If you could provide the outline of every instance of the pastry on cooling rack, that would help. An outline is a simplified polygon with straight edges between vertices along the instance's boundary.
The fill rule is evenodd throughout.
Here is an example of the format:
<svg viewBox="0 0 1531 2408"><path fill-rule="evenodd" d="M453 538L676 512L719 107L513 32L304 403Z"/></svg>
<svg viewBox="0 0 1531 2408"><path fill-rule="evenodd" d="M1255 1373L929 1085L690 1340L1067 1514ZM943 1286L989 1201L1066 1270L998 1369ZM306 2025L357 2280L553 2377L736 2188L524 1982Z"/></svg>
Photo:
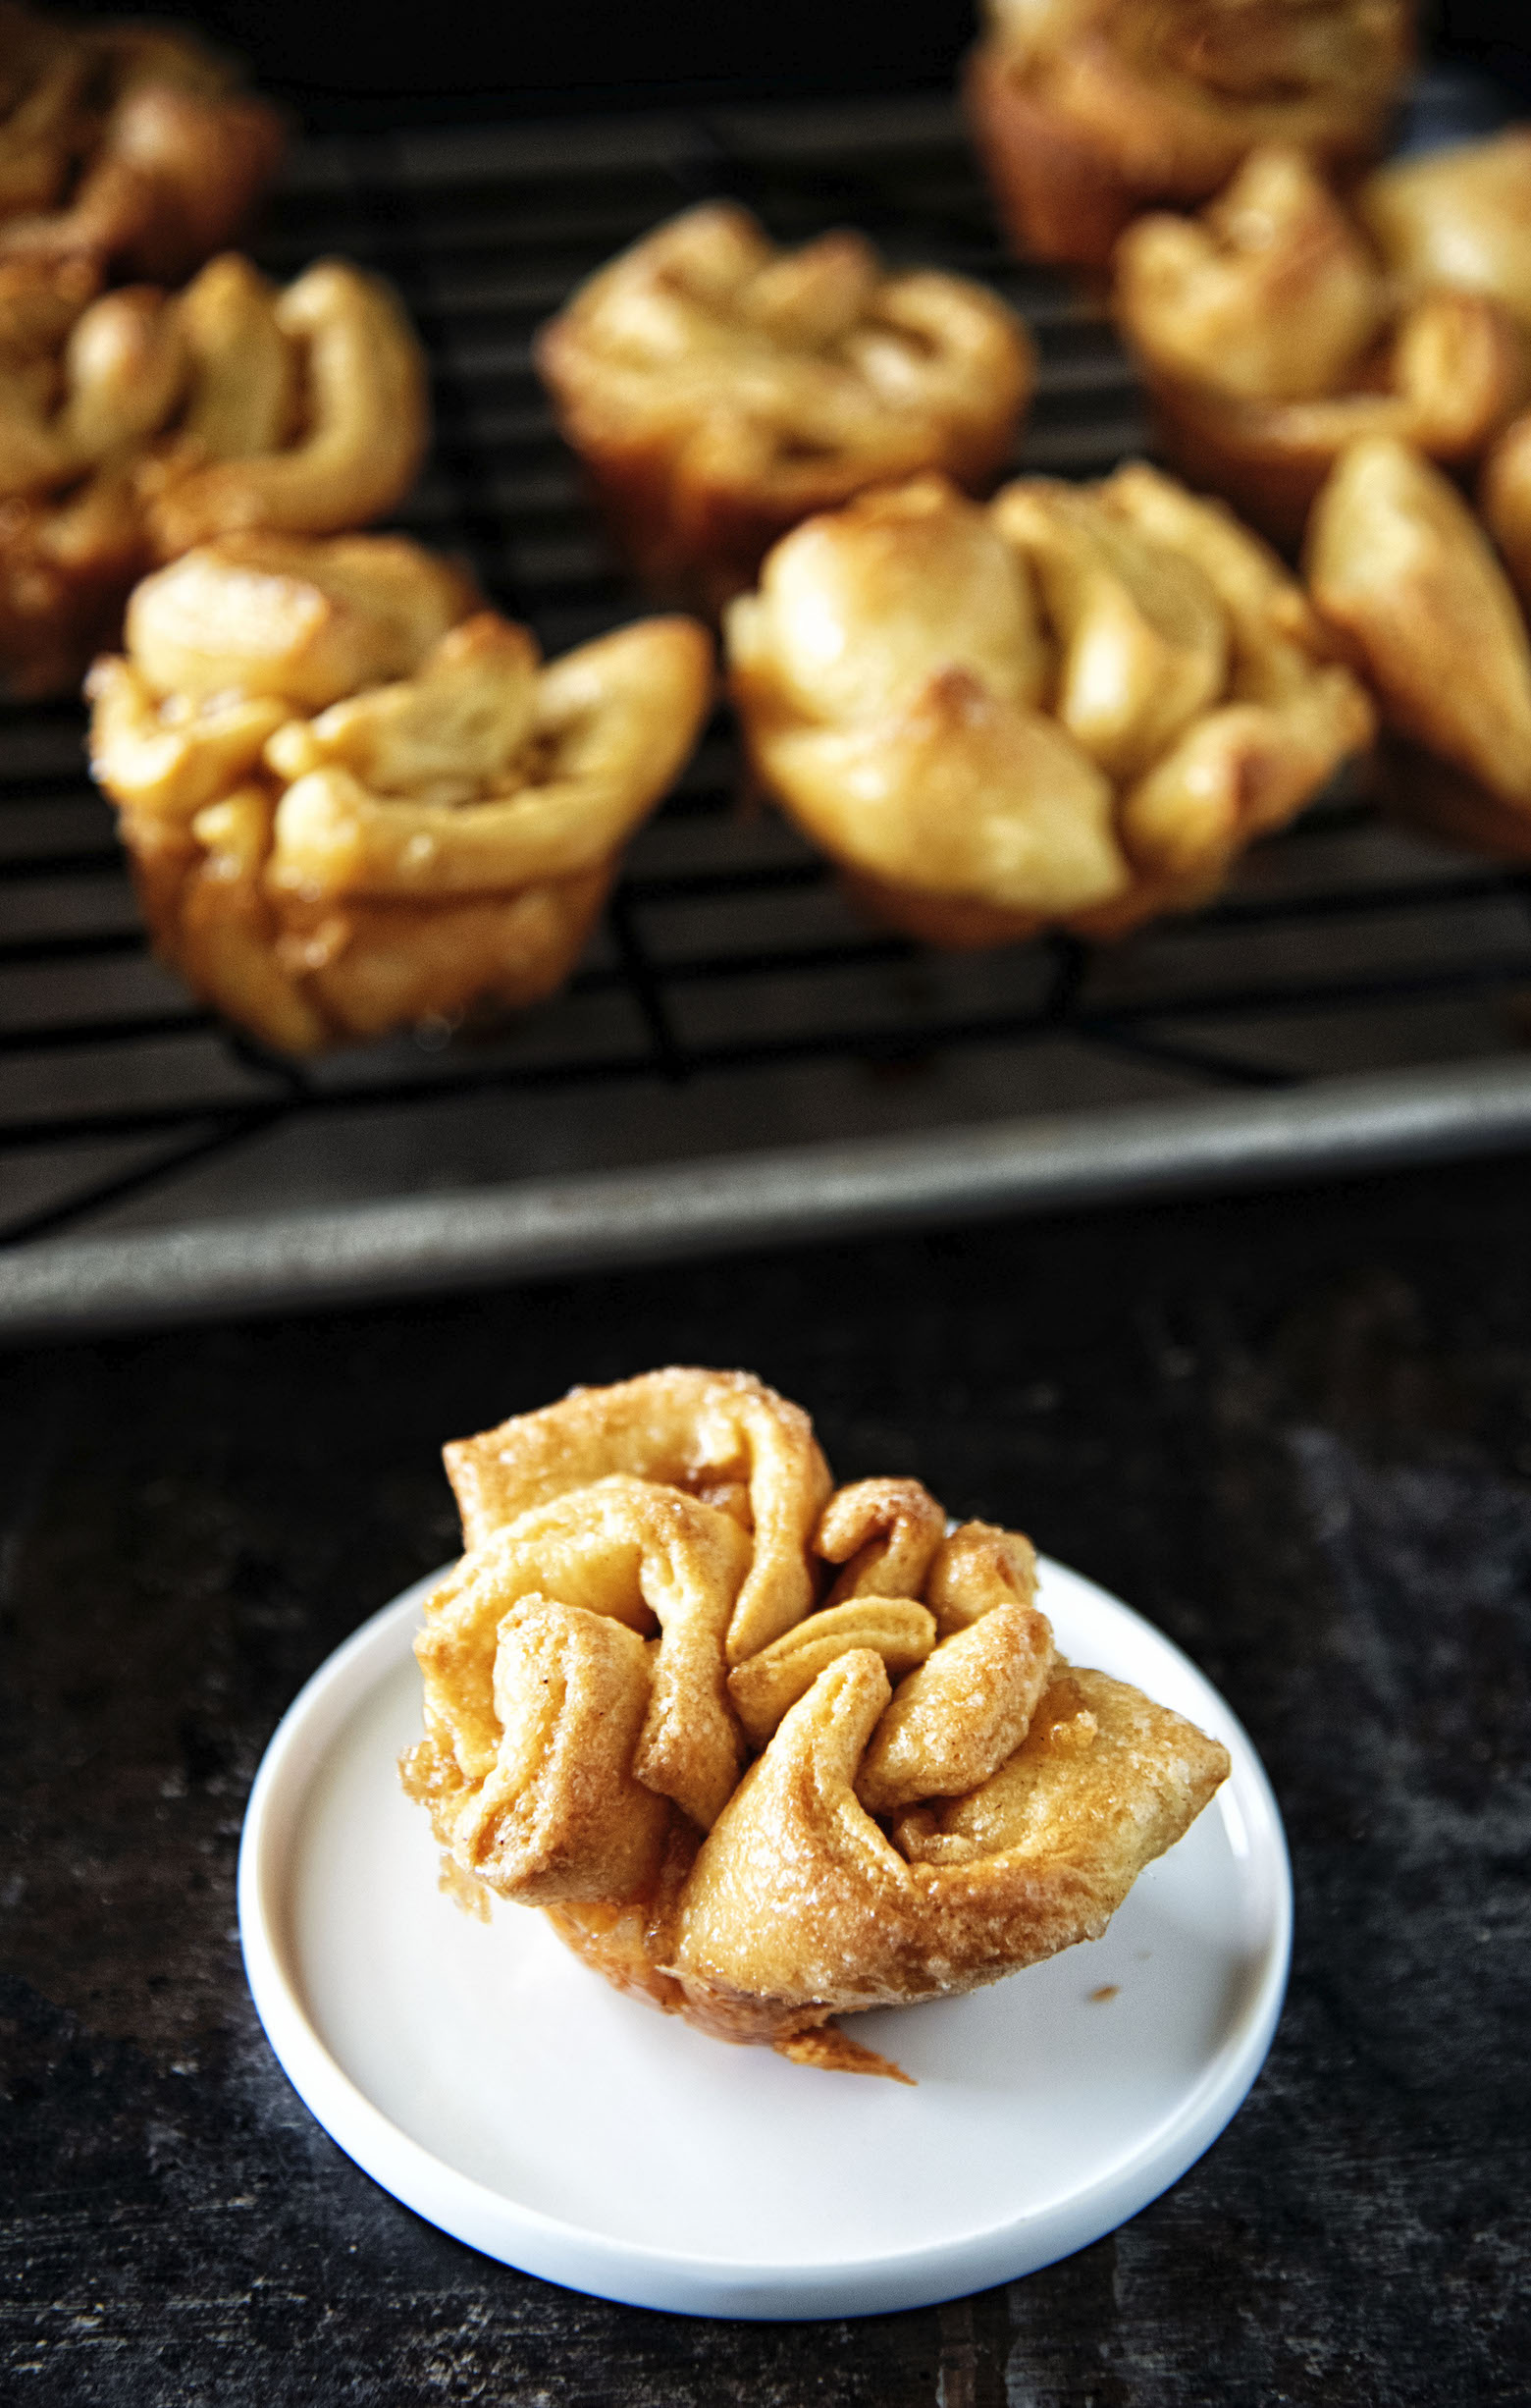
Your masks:
<svg viewBox="0 0 1531 2408"><path fill-rule="evenodd" d="M215 258L180 293L138 285L91 298L49 343L0 362L0 670L20 693L40 694L74 682L96 645L115 639L122 601L136 575L209 538L257 526L318 536L361 525L396 503L414 477L429 431L424 365L416 339L387 286L343 262L323 261L279 292L238 253Z"/></svg>
<svg viewBox="0 0 1531 2408"><path fill-rule="evenodd" d="M933 467L977 490L1001 469L1034 381L1032 352L1021 321L988 290L931 269L888 273L871 244L856 233L832 233L797 250L779 250L742 208L710 203L664 224L591 279L538 337L537 361L570 444L581 457L617 541L647 580L714 605L750 584L767 546L799 519L877 483Z"/></svg>
<svg viewBox="0 0 1531 2408"><path fill-rule="evenodd" d="M0 0L0 348L28 338L39 316L112 270L162 280L178 280L236 235L277 163L282 122L270 105L235 88L231 70L189 37L152 24L53 21Z"/></svg>
<svg viewBox="0 0 1531 2408"><path fill-rule="evenodd" d="M126 613L126 656L98 661L90 679L92 768L114 801L156 949L201 998L280 1050L301 1053L430 1020L454 1021L477 1006L517 1007L547 994L567 976L611 882L622 842L663 793L689 754L712 695L712 645L703 628L682 618L640 621L544 666L531 633L484 610L462 574L400 538L351 536L321 542L257 532L197 547L136 587Z"/></svg>
<svg viewBox="0 0 1531 2408"><path fill-rule="evenodd" d="M877 914L931 943L962 947L1007 942L1055 924L1103 937L1208 899L1252 838L1290 820L1371 735L1372 715L1358 682L1333 660L1301 591L1278 561L1220 506L1197 500L1152 468L1135 463L1092 488L1027 479L1005 488L986 511L931 477L870 496L798 528L768 556L758 594L738 599L726 616L731 678L759 780L842 867L853 892Z"/></svg>
<svg viewBox="0 0 1531 2408"><path fill-rule="evenodd" d="M1198 216L1145 215L1126 232L1116 251L1113 309L1147 378L1165 454L1197 483L1228 496L1246 517L1279 540L1295 540L1316 490L1345 445L1367 435L1392 435L1455 467L1476 461L1525 398L1528 382L1527 339L1507 309L1491 294L1440 287L1400 292L1335 192L1297 151L1268 147L1250 154L1226 189Z"/></svg>
<svg viewBox="0 0 1531 2408"><path fill-rule="evenodd" d="M1124 1683L1062 1662L1035 1599L1035 1558L1026 1537L977 1522L955 1528L917 1480L877 1477L835 1490L806 1415L747 1374L673 1368L570 1397L446 1449L469 1551L430 1597L416 1650L424 1677L425 1736L400 1766L446 1852L443 1887L545 1907L561 1939L617 1986L730 2041L765 2043L805 2063L897 2076L898 2068L835 2028L836 2014L964 1993L1100 1934L1144 1866L1179 1841L1229 1772L1222 1745Z"/></svg>
<svg viewBox="0 0 1531 2408"><path fill-rule="evenodd" d="M1136 211L1149 203L1197 201L1219 188L1251 147L1279 141L1336 165L1365 161L1377 153L1413 54L1409 0L988 0L988 30L968 61L968 111L1004 219L1019 248L1036 258L1103 268L1116 239Z"/></svg>
<svg viewBox="0 0 1531 2408"><path fill-rule="evenodd" d="M1389 272L1407 289L1416 292L1444 286L1485 294L1499 300L1524 324L1531 324L1531 127L1521 125L1488 138L1395 161L1374 172L1356 190L1354 205Z"/></svg>
<svg viewBox="0 0 1531 2408"><path fill-rule="evenodd" d="M1307 541L1307 570L1314 603L1350 647L1380 699L1387 735L1384 758L1388 788L1401 809L1470 846L1510 857L1531 859L1531 645L1522 609L1485 532L1453 485L1420 454L1393 440L1360 441L1343 455L1313 507Z"/></svg>

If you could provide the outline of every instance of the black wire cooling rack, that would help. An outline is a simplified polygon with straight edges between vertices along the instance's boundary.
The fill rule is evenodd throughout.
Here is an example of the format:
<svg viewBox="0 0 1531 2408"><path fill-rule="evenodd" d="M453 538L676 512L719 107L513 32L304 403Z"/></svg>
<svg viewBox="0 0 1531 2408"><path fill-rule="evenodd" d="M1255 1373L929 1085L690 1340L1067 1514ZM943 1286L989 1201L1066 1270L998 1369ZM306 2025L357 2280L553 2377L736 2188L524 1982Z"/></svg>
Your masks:
<svg viewBox="0 0 1531 2408"><path fill-rule="evenodd" d="M602 933L565 995L509 1027L468 1033L441 1028L299 1067L267 1053L193 1005L148 955L107 811L84 773L79 712L63 707L0 715L0 1327L32 1328L343 1293L996 1203L1107 1194L1146 1179L1270 1172L1531 1138L1531 934L1527 878L1414 839L1342 796L1254 852L1217 907L1106 949L1056 938L984 956L940 957L860 923L798 836L743 798L730 726L717 719L679 789L634 845ZM950 103L923 97L684 113L551 127L314 142L296 157L259 251L281 276L335 250L382 269L404 294L432 358L437 434L432 461L399 525L467 559L494 601L557 653L643 609L607 550L531 373L532 331L602 259L688 201L722 193L744 199L782 241L855 222L898 261L931 260L991 283L1027 315L1041 353L1040 388L1016 469L1096 475L1146 442L1136 387L1102 315L1059 279L1006 256ZM1425 90L1425 121L1452 124L1453 87Z"/></svg>

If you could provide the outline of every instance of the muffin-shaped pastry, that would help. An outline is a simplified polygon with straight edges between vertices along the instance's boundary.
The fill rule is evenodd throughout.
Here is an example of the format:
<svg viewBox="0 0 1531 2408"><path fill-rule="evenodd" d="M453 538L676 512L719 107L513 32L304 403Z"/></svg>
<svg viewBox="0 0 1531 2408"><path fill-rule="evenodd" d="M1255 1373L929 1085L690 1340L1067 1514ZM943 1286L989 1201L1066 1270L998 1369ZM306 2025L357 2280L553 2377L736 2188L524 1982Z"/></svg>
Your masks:
<svg viewBox="0 0 1531 2408"><path fill-rule="evenodd" d="M343 262L324 261L279 292L237 253L216 258L180 294L138 285L90 300L49 346L0 363L0 672L19 693L40 694L75 682L93 649L115 639L121 605L134 578L212 536L259 527L319 536L364 524L399 501L417 470L429 431L424 362L413 333L387 286Z"/></svg>
<svg viewBox="0 0 1531 2408"><path fill-rule="evenodd" d="M1366 161L1378 152L1414 49L1409 0L988 0L988 31L969 60L967 93L972 124L1004 220L1019 249L1040 259L1102 268L1128 221L1148 202L1194 202L1215 191L1255 145L1283 142L1336 165Z"/></svg>
<svg viewBox="0 0 1531 2408"><path fill-rule="evenodd" d="M201 546L141 583L128 605L126 657L101 660L90 676L92 768L114 801L156 949L198 996L274 1046L295 1054L485 1006L522 1006L564 980L609 886L623 840L660 798L689 754L712 695L712 645L703 628L684 620L647 620L543 666L531 633L484 610L461 574L402 539L357 536L317 543L259 533Z"/></svg>
<svg viewBox="0 0 1531 2408"><path fill-rule="evenodd" d="M1528 368L1525 337L1503 303L1484 294L1441 288L1401 294L1340 201L1299 152L1271 148L1251 153L1225 191L1195 219L1157 213L1140 219L1124 235L1116 253L1113 309L1150 386L1162 448L1187 476L1230 498L1246 517L1281 542L1296 540L1316 490L1346 444L1369 435L1393 436L1454 467L1476 461L1526 397Z"/></svg>
<svg viewBox="0 0 1531 2408"><path fill-rule="evenodd" d="M282 141L281 120L267 104L236 89L230 69L189 38L147 23L55 23L0 0L0 350L9 347L54 299L94 287L108 269L164 281L180 279L237 234L276 164Z"/></svg>
<svg viewBox="0 0 1531 2408"><path fill-rule="evenodd" d="M938 945L975 946L1010 941L1056 923L1101 937L1207 900L1250 839L1292 818L1371 735L1371 710L1355 678L1334 663L1300 590L1279 562L1220 506L1199 501L1149 467L1135 463L1093 488L1023 479L981 510L933 478L871 496L795 530L767 559L759 592L734 603L726 620L731 678L760 781L843 868L853 892L883 919Z"/></svg>
<svg viewBox="0 0 1531 2408"><path fill-rule="evenodd" d="M1380 700L1386 730L1384 760L1391 796L1407 814L1475 848L1513 858L1531 858L1531 646L1522 608L1485 533L1454 486L1419 454L1393 440L1373 439L1356 444L1342 456L1314 505L1307 541L1307 571L1314 604L1349 646Z"/></svg>
<svg viewBox="0 0 1531 2408"><path fill-rule="evenodd" d="M1353 203L1386 267L1399 284L1412 293L1447 287L1488 294L1503 303L1524 325L1531 325L1531 127L1516 126L1489 138L1401 159L1380 168L1359 187Z"/></svg>
<svg viewBox="0 0 1531 2408"><path fill-rule="evenodd" d="M585 284L539 337L536 357L567 439L581 457L620 548L655 586L715 605L751 583L767 547L797 521L877 483L936 468L976 491L994 478L1008 455L1033 382L1033 352L1020 320L988 290L929 269L890 274L860 235L833 233L796 251L778 250L745 210L717 203L693 209L656 231Z"/></svg>
<svg viewBox="0 0 1531 2408"><path fill-rule="evenodd" d="M956 1529L917 1480L874 1477L835 1491L806 1416L750 1376L674 1368L570 1398L446 1450L469 1550L428 1601L416 1650L425 1680L425 1736L400 1766L446 1852L442 1886L484 1911L490 1895L545 1907L561 1938L617 1986L728 2041L765 2043L811 2065L898 2075L898 2068L834 2029L835 2014L965 1993L1100 1933L1143 1867L1181 1838L1229 1771L1224 1747L1129 1686L1062 1662L1035 1599L1035 1555L1024 1536L977 1522Z"/></svg>

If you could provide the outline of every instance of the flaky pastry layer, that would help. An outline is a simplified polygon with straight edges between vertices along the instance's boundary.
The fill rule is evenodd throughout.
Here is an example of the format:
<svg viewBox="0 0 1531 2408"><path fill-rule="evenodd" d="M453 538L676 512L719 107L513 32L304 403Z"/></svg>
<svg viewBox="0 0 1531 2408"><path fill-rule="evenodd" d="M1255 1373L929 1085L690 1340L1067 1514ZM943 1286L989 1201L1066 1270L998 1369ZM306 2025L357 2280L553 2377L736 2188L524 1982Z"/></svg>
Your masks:
<svg viewBox="0 0 1531 2408"><path fill-rule="evenodd" d="M689 754L712 695L712 646L704 630L686 619L640 621L544 666L531 633L484 610L461 573L402 539L354 535L320 543L262 532L198 546L137 586L127 609L127 655L99 660L90 677L92 768L115 803L155 946L200 997L283 1051L304 1052L434 1019L452 1023L479 1006L520 1007L548 993L568 975L609 886L624 839L663 794Z"/></svg>
<svg viewBox="0 0 1531 2408"><path fill-rule="evenodd" d="M620 546L657 586L716 605L751 582L766 548L790 525L871 485L932 467L978 491L1001 468L1035 379L1031 347L1020 320L990 292L962 278L927 270L889 274L864 237L836 232L794 251L778 250L745 210L709 203L663 225L586 283L538 338L537 360L568 440L581 456Z"/></svg>
<svg viewBox="0 0 1531 2408"><path fill-rule="evenodd" d="M541 1904L565 1942L620 1989L732 2042L766 2042L806 2064L898 2076L898 2068L832 2027L835 2013L959 1994L1100 1933L1143 1866L1180 1839L1229 1770L1222 1745L1122 1683L1063 1664L1035 1600L1035 1555L1022 1535L977 1522L949 1531L939 1504L914 1479L868 1479L835 1491L806 1416L749 1375L674 1368L570 1397L446 1450L469 1550L428 1601L416 1651L423 1672L425 1738L401 1761L405 1789L429 1808L452 1896Z"/></svg>
<svg viewBox="0 0 1531 2408"><path fill-rule="evenodd" d="M970 117L1003 216L1019 248L1036 257L1094 269L1108 264L1115 240L1144 203L1199 200L1219 187L1252 147L1278 141L1341 166L1375 156L1413 56L1412 10L1405 0L988 0L989 29L970 59L966 82Z"/></svg>
<svg viewBox="0 0 1531 2408"><path fill-rule="evenodd" d="M1005 488L983 511L934 478L872 495L798 528L767 558L759 592L732 605L726 618L731 680L759 779L840 865L867 907L930 942L958 947L1001 943L1057 924L1106 937L1209 896L1251 838L1293 817L1372 734L1372 714L1357 680L1335 661L1298 586L1268 550L1222 509L1138 463L1090 488L1028 479Z"/></svg>
<svg viewBox="0 0 1531 2408"><path fill-rule="evenodd" d="M409 325L386 285L342 261L321 262L280 293L237 253L215 258L181 294L141 285L91 299L27 356L0 357L0 668L20 690L36 693L76 680L92 649L115 639L122 601L136 576L203 541L255 528L317 536L360 526L395 505L413 479L425 447L429 422L423 358Z"/></svg>
<svg viewBox="0 0 1531 2408"><path fill-rule="evenodd" d="M1404 441L1442 462L1461 467L1478 459L1527 396L1527 343L1515 316L1492 294L1443 283L1403 287L1391 277L1356 220L1300 151L1269 147L1250 153L1227 187L1196 217L1146 215L1125 232L1115 254L1113 307L1148 382L1164 452L1200 486L1225 494L1248 519L1281 542L1296 541L1319 485L1346 445L1375 435Z"/></svg>

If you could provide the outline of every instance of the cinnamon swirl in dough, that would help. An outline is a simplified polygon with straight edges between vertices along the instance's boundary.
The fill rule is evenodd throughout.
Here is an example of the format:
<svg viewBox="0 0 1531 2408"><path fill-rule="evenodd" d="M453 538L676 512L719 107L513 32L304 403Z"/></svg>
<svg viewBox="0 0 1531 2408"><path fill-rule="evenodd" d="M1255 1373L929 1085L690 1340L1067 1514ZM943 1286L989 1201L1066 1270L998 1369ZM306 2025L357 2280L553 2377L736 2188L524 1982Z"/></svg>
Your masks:
<svg viewBox="0 0 1531 2408"><path fill-rule="evenodd" d="M1163 450L1196 483L1225 495L1248 519L1281 542L1296 540L1317 488L1348 442L1389 435L1455 467L1476 461L1526 397L1527 342L1514 316L1493 294L1442 284L1401 288L1387 272L1362 230L1308 160L1294 150L1267 148L1251 153L1226 189L1195 219L1155 213L1133 224L1117 246L1113 306L1151 390Z"/></svg>
<svg viewBox="0 0 1531 2408"><path fill-rule="evenodd" d="M1033 355L1021 320L984 287L932 269L887 273L870 242L856 233L832 233L795 251L778 250L743 209L708 203L660 227L587 282L540 335L536 357L569 441L583 461L617 540L643 576L660 588L716 605L750 583L768 545L798 520L875 484L933 467L979 491L1006 460L1033 382Z"/></svg>
<svg viewBox="0 0 1531 2408"><path fill-rule="evenodd" d="M1001 213L1019 248L1034 257L1089 267L1105 266L1119 233L1145 203L1193 202L1217 190L1251 147L1276 141L1341 166L1376 155L1412 58L1412 9L1406 0L988 0L988 31L968 62L969 111Z"/></svg>
<svg viewBox="0 0 1531 2408"><path fill-rule="evenodd" d="M936 478L874 494L796 529L767 559L758 594L736 601L726 616L732 682L759 779L844 869L853 891L880 916L934 943L964 947L1010 941L1055 924L1105 936L1206 900L1252 838L1292 818L1371 735L1371 713L1357 680L1335 662L1297 584L1229 513L1139 463L1091 488L1021 480L981 510Z"/></svg>
<svg viewBox="0 0 1531 2408"><path fill-rule="evenodd" d="M199 996L278 1048L298 1053L491 1004L517 1007L547 994L567 976L610 883L624 839L662 795L689 754L712 695L712 646L703 628L682 618L640 621L544 666L530 632L483 610L461 574L401 538L351 536L321 543L257 533L199 546L141 583L128 605L126 656L101 660L90 676L92 767L115 803L155 946Z"/></svg>
<svg viewBox="0 0 1531 2408"><path fill-rule="evenodd" d="M416 1650L424 1676L425 1736L400 1766L446 1852L444 1888L544 1906L565 1942L616 1985L726 2040L766 2043L807 2064L898 2075L898 2068L835 2029L836 2014L962 1993L1100 1933L1143 1867L1180 1838L1228 1773L1223 1746L1132 1687L1057 1658L1028 1540L982 1524L954 1530L918 1481L869 1480L835 1492L805 1415L749 1376L673 1368L569 1398L447 1450L470 1550L428 1601Z"/></svg>
<svg viewBox="0 0 1531 2408"><path fill-rule="evenodd" d="M392 507L412 482L426 444L428 421L423 355L395 298L381 282L341 261L322 262L279 293L241 256L217 257L180 294L138 285L91 299L26 354L0 355L0 674L29 695L74 683L95 646L113 640L126 591L146 569L215 536L259 528L322 535L362 525Z"/></svg>

